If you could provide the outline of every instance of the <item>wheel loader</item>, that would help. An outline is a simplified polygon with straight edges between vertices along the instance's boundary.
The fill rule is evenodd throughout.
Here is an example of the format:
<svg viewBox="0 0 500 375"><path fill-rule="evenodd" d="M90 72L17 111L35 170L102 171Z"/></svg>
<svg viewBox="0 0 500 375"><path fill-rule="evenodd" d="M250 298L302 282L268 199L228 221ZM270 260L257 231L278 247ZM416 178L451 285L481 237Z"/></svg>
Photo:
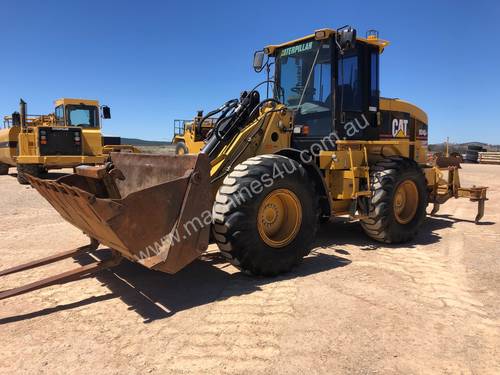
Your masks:
<svg viewBox="0 0 500 375"><path fill-rule="evenodd" d="M179 120L181 119L174 120L174 135L172 143L175 147L175 155L183 155L189 153L199 153L205 144L205 141L209 136L217 119L206 118L202 124L200 121L203 117L203 111L198 111L197 115L194 120Z"/></svg>
<svg viewBox="0 0 500 375"><path fill-rule="evenodd" d="M64 218L90 237L90 245L6 270L2 274L18 272L80 253L96 251L99 243L114 250L114 256L25 286L2 292L0 298L6 298L57 283L65 282L114 265L124 258L154 270L170 273L179 271L203 253L211 240L215 242L224 256L238 268L254 275L272 276L288 271L311 252L319 224L338 217L359 221L361 229L373 240L389 244L403 243L414 239L427 215L427 205L433 204L432 215L450 198L466 198L478 205L477 222L483 215L487 187L462 188L460 184L458 162L439 158L431 164L427 163L428 118L423 110L406 101L381 97L379 86L379 58L389 43L371 31L364 37L358 37L354 28L348 26L338 29L320 29L310 35L286 43L268 46L254 55L254 68L258 72L273 64L275 68L274 78L269 78L201 118L217 117L212 131L200 153L183 155L111 154L111 162L102 166L76 168L76 174L49 181L27 176L30 182ZM258 89L269 84L273 90L269 98L261 99Z"/></svg>

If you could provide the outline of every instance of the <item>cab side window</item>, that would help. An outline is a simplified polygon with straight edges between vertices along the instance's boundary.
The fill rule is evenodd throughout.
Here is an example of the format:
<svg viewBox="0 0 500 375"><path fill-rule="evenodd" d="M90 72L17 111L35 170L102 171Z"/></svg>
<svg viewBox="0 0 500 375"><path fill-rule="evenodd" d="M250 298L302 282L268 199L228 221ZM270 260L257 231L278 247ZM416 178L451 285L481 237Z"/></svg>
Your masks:
<svg viewBox="0 0 500 375"><path fill-rule="evenodd" d="M372 51L370 54L370 97L369 104L371 107L378 108L379 104L380 89L379 88L379 55L378 51Z"/></svg>
<svg viewBox="0 0 500 375"><path fill-rule="evenodd" d="M57 107L56 106L55 111L56 123L59 125L64 125L64 107L65 106L61 105Z"/></svg>
<svg viewBox="0 0 500 375"><path fill-rule="evenodd" d="M302 69L302 82L307 82L307 88L301 88L298 96L297 105L300 103L300 107L296 117L297 122L308 125L309 129L308 137L324 137L332 132L332 108L333 104L332 99L332 70L331 55L332 53L330 44L324 44L319 51L314 64L314 58L310 58L309 65Z"/></svg>
<svg viewBox="0 0 500 375"><path fill-rule="evenodd" d="M358 55L351 55L340 59L338 66L338 86L342 109L345 111L362 111L362 89L360 79L359 64Z"/></svg>

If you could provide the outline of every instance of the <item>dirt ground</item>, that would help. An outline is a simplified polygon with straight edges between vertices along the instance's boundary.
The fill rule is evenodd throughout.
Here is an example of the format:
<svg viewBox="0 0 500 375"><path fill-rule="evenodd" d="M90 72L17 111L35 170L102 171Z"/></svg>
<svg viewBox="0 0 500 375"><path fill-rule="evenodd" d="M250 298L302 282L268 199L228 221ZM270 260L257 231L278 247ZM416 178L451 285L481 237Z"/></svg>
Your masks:
<svg viewBox="0 0 500 375"><path fill-rule="evenodd" d="M476 205L464 200L453 200L443 206L438 216L428 218L420 234L412 243L400 247L382 246L366 238L358 224L337 221L324 226L315 249L302 265L287 275L272 279L247 277L220 259L214 249L205 257L173 276L147 270L138 265L125 262L112 271L103 271L98 276L0 301L1 374L28 373L53 374L145 374L219 373L308 374L500 374L500 166L464 165L462 185L487 183L490 187L486 213L481 226L473 224ZM13 175L0 177L0 205L3 214L0 229L0 269L87 243L86 239L77 229L66 223L32 188L18 185ZM0 282L1 291L75 266L71 258L53 266L3 278Z"/></svg>

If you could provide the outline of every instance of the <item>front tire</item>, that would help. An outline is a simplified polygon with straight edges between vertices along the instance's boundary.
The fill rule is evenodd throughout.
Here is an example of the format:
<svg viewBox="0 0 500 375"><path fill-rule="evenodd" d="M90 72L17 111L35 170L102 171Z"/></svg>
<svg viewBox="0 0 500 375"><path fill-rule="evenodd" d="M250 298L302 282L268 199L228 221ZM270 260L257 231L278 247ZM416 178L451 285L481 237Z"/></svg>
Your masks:
<svg viewBox="0 0 500 375"><path fill-rule="evenodd" d="M373 194L368 204L369 218L361 220L361 225L368 236L380 242L389 243L400 243L409 241L415 237L426 216L426 209L428 200L426 179L420 167L412 160L395 156L384 159L373 166L370 175L371 187Z"/></svg>
<svg viewBox="0 0 500 375"><path fill-rule="evenodd" d="M189 151L185 143L183 142L178 142L176 145L175 150L175 154L178 155L184 155L189 153Z"/></svg>
<svg viewBox="0 0 500 375"><path fill-rule="evenodd" d="M273 276L288 271L302 260L311 250L319 222L319 206L314 187L305 170L298 162L283 156L275 155L262 155L251 158L240 164L227 176L218 191L213 209L213 235L222 253L238 268L255 275Z"/></svg>
<svg viewBox="0 0 500 375"><path fill-rule="evenodd" d="M30 184L24 174L28 174L35 177L39 177L42 173L43 168L42 167L38 165L22 164L17 164L17 178L18 182L22 185L25 185Z"/></svg>

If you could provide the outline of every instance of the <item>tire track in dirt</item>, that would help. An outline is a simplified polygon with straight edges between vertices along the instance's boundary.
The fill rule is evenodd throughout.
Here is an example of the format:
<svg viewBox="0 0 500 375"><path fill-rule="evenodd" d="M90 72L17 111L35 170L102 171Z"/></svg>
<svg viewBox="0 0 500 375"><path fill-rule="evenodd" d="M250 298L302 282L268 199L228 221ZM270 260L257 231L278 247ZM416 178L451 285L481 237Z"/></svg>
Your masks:
<svg viewBox="0 0 500 375"><path fill-rule="evenodd" d="M493 359L498 356L496 344L500 338L500 320L490 315L484 307L483 303L473 296L474 291L468 286L465 266L462 261L465 241L463 233L455 232L444 241L440 243L441 252L435 252L409 251L381 254L384 261L384 266L406 275L411 281L406 288L406 295L417 303L421 303L429 307L426 312L427 316L437 322L442 321L444 317L454 329L458 345L464 348L467 357L470 362L475 359L475 371L482 373L493 373L500 370L499 363ZM461 357L458 361L466 359ZM475 372L471 367L470 371Z"/></svg>
<svg viewBox="0 0 500 375"><path fill-rule="evenodd" d="M297 294L296 280L273 279L272 282L266 281L259 285L261 289L249 295L245 293L253 282L249 280L240 280L225 288L219 298L213 305L209 313L191 330L172 339L167 347L168 351L172 354L166 370L176 373L204 373L209 372L226 373L263 372L280 353L279 340L283 328L294 314L293 303Z"/></svg>
<svg viewBox="0 0 500 375"><path fill-rule="evenodd" d="M493 328L500 328L500 322L489 318L487 312L482 308L483 304L474 297L464 281L464 268L453 262L446 262L438 255L433 256L427 253L410 251L402 253L380 254L384 260L385 266L373 266L381 268L385 267L402 273L412 280L415 287L413 295L424 303L428 302L432 305L450 309L459 316L474 320L476 325L486 329ZM455 234L447 245L455 253L463 252L463 238L462 234Z"/></svg>

